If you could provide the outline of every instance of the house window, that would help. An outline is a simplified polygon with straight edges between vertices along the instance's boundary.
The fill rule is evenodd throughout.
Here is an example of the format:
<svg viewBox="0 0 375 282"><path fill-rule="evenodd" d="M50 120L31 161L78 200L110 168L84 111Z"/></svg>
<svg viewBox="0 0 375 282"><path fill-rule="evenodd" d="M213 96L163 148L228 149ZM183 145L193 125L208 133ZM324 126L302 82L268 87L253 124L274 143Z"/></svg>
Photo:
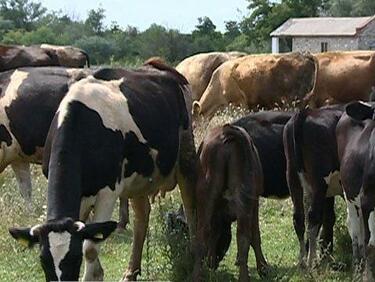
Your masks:
<svg viewBox="0 0 375 282"><path fill-rule="evenodd" d="M321 52L327 52L328 50L328 42L321 42Z"/></svg>

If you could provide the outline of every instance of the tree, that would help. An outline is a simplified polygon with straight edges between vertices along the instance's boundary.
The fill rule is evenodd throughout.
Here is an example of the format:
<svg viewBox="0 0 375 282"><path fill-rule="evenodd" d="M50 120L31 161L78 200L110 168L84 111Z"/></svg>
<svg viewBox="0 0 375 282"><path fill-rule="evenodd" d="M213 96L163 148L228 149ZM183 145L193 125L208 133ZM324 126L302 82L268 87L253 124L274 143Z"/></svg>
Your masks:
<svg viewBox="0 0 375 282"><path fill-rule="evenodd" d="M118 33L122 32L120 25L116 22L118 21L112 21L110 27L109 31L112 33Z"/></svg>
<svg viewBox="0 0 375 282"><path fill-rule="evenodd" d="M166 28L160 25L152 24L149 28L140 34L137 41L137 48L140 56L145 59L150 57L159 56L165 58L168 54L168 36Z"/></svg>
<svg viewBox="0 0 375 282"><path fill-rule="evenodd" d="M328 12L329 15L334 16L371 16L375 14L375 1L373 0L330 0L330 6Z"/></svg>
<svg viewBox="0 0 375 282"><path fill-rule="evenodd" d="M238 23L239 22L233 21L227 21L226 23L225 21L225 26L226 32L225 30L224 36L228 39L232 40L239 36L241 34L240 27Z"/></svg>
<svg viewBox="0 0 375 282"><path fill-rule="evenodd" d="M281 2L277 2L268 0L248 0L249 3L248 8L251 14L240 23L241 29L247 36L249 40L249 45L257 46L260 52L270 52L269 36L270 32L279 26L289 18L308 17L314 17L318 16L324 12L328 4L328 0L282 0Z"/></svg>
<svg viewBox="0 0 375 282"><path fill-rule="evenodd" d="M74 45L81 48L87 52L90 56L91 61L95 64L98 65L110 62L111 56L115 53L117 48L116 44L112 41L102 37L96 36L91 36L89 37L84 37L74 43Z"/></svg>
<svg viewBox="0 0 375 282"><path fill-rule="evenodd" d="M334 0L330 3L331 5L329 10L329 14L332 16L350 16L353 9L352 1L350 0Z"/></svg>
<svg viewBox="0 0 375 282"><path fill-rule="evenodd" d="M198 20L198 25L197 23L196 28L192 33L192 49L191 49L193 53L197 53L213 51L223 51L225 45L222 34L216 30L216 26L209 17L199 17Z"/></svg>
<svg viewBox="0 0 375 282"><path fill-rule="evenodd" d="M0 40L2 40L4 35L10 30L14 28L13 22L9 20L4 20L4 19L0 17Z"/></svg>
<svg viewBox="0 0 375 282"><path fill-rule="evenodd" d="M105 10L101 7L96 10L92 9L89 11L88 16L85 22L85 23L89 28L91 32L98 35L102 33L103 33L104 29L104 22L103 24L105 17Z"/></svg>
<svg viewBox="0 0 375 282"><path fill-rule="evenodd" d="M240 34L240 35L236 37L230 42L226 45L225 50L226 51L238 51L252 53L256 53L251 47L248 43L249 41L246 35L244 34Z"/></svg>
<svg viewBox="0 0 375 282"><path fill-rule="evenodd" d="M240 24L242 32L247 35L248 41L249 39L248 45L254 45L258 47L262 46L264 41L267 41L269 37L269 34L272 30L274 26L281 23L284 19L284 17L276 22L276 20L274 23L270 22L272 10L277 5L267 0L252 0L254 1L249 1L248 10L250 10L250 15L243 20ZM265 51L264 49L259 51Z"/></svg>
<svg viewBox="0 0 375 282"><path fill-rule="evenodd" d="M8 20L12 22L15 28L22 29L29 31L35 27L35 23L45 14L47 10L40 4L42 3L33 2L29 0L0 0L0 15L4 20Z"/></svg>
<svg viewBox="0 0 375 282"><path fill-rule="evenodd" d="M206 16L204 17L199 17L198 20L198 25L196 25L196 28L195 33L199 35L209 35L214 33L216 29L216 25L214 25L210 18Z"/></svg>

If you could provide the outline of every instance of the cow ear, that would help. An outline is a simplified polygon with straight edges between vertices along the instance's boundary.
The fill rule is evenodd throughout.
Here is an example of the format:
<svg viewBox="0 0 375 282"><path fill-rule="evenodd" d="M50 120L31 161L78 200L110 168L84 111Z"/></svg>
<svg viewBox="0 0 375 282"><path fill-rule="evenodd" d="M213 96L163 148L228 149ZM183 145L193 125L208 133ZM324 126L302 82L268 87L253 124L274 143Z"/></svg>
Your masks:
<svg viewBox="0 0 375 282"><path fill-rule="evenodd" d="M85 226L77 232L81 235L83 239L86 239L91 240L95 242L99 242L103 241L116 229L117 225L117 223L113 221L106 221L108 222L95 223L85 224Z"/></svg>
<svg viewBox="0 0 375 282"><path fill-rule="evenodd" d="M357 101L355 102L349 103L346 107L346 112L349 116L355 120L362 121L368 119L373 119L374 112L374 108L369 104L361 101Z"/></svg>
<svg viewBox="0 0 375 282"><path fill-rule="evenodd" d="M201 112L201 106L199 102L198 101L194 101L192 105L192 115L194 116L198 116Z"/></svg>
<svg viewBox="0 0 375 282"><path fill-rule="evenodd" d="M9 232L11 236L15 239L22 245L26 247L30 248L34 246L34 244L39 243L39 239L38 235L33 233L31 228L9 228Z"/></svg>

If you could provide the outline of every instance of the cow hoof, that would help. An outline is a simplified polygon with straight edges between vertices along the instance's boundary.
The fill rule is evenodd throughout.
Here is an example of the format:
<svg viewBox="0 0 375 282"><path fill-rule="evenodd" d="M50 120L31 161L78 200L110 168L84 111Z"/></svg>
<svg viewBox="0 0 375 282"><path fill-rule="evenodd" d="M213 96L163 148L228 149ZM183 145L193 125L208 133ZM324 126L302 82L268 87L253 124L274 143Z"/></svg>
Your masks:
<svg viewBox="0 0 375 282"><path fill-rule="evenodd" d="M353 261L352 266L353 272L358 275L358 274L362 274L364 272L365 268L365 261L362 259L357 259Z"/></svg>
<svg viewBox="0 0 375 282"><path fill-rule="evenodd" d="M135 281L137 280L137 276L140 275L141 275L141 270L139 269L136 270L132 272L130 271L128 271L125 273L122 281Z"/></svg>
<svg viewBox="0 0 375 282"><path fill-rule="evenodd" d="M307 269L307 265L305 260L300 260L298 263L298 267L301 269Z"/></svg>
<svg viewBox="0 0 375 282"><path fill-rule="evenodd" d="M104 279L104 272L102 268L100 267L101 268L97 268L92 275L84 275L83 281L103 281Z"/></svg>
<svg viewBox="0 0 375 282"><path fill-rule="evenodd" d="M32 199L28 200L27 200L25 204L26 204L26 210L29 214L30 213L33 211L33 206L31 200Z"/></svg>
<svg viewBox="0 0 375 282"><path fill-rule="evenodd" d="M247 271L247 273L246 273L241 274L240 272L239 281L242 282L250 282L250 277L248 273Z"/></svg>
<svg viewBox="0 0 375 282"><path fill-rule="evenodd" d="M263 278L269 275L271 269L269 265L265 264L267 265L264 265L257 269L257 271L260 277Z"/></svg>
<svg viewBox="0 0 375 282"><path fill-rule="evenodd" d="M126 230L126 226L124 227L117 226L116 231L116 233L122 234L126 232L127 228Z"/></svg>

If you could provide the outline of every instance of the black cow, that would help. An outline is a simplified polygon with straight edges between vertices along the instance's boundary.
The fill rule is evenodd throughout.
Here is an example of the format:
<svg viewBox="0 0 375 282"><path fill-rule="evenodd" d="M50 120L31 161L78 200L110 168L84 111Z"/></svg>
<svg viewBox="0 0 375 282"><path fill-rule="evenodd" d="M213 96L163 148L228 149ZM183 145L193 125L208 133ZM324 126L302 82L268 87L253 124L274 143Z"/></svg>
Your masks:
<svg viewBox="0 0 375 282"><path fill-rule="evenodd" d="M374 113L375 103L353 102L348 105L337 126L337 137L341 179L347 206L348 214L348 227L350 235L352 239L353 255L353 259L355 263L360 263L364 257L365 265L364 280L369 281L374 281L375 277L375 194L374 185L375 187L375 161L374 157L375 149L375 126Z"/></svg>
<svg viewBox="0 0 375 282"><path fill-rule="evenodd" d="M41 261L47 280L77 280L83 253L86 263L84 280L103 280L103 273L98 256L99 249L94 240L105 239L116 226L109 221L117 198L122 195L131 199L135 219L133 249L128 268L124 276L124 280L135 280L140 271L143 245L147 230L150 207L148 196L159 191L164 192L172 189L179 184L190 229L193 233L193 208L195 178L195 164L196 156L189 112L187 105L191 104L191 90L186 79L173 69L158 61L150 61L143 67L135 71L120 69L105 69L72 85L68 93L61 103L53 121L47 139L44 160L44 171L48 178L47 222L38 227L25 229L11 229L11 236L42 244ZM79 220L85 220L92 209L92 225L86 225ZM92 231L89 235L87 229Z"/></svg>
<svg viewBox="0 0 375 282"><path fill-rule="evenodd" d="M323 225L323 249L332 252L333 246L333 226L335 221L334 204L334 196L342 193L341 187L339 183L339 165L335 132L337 124L344 110L344 105L334 105L316 109L304 109L296 113L285 126L284 135L285 152L287 161L287 178L294 207L294 226L300 245L300 252L299 263L304 266L306 254L306 245L304 236L305 230L305 220L304 193L307 197L308 209L308 247L307 263L311 268L316 258L316 253L317 237L321 226Z"/></svg>
<svg viewBox="0 0 375 282"><path fill-rule="evenodd" d="M208 255L210 266L216 268L229 247L231 239L231 222L237 219L238 227L237 231L238 253L237 262L240 266L240 279L247 280L247 255L250 243L254 249L256 256L258 273L263 274L267 265L261 250L258 216L258 196L267 197L286 198L290 195L286 180L286 163L283 144L283 127L293 114L289 112L259 112L240 119L227 126L221 127L206 136L200 147L199 152L200 161L198 179L196 188L198 225L197 230L197 239L195 245L195 257L194 278L201 279L201 264L204 257ZM254 154L259 159L261 171L258 171ZM257 182L262 178L261 184Z"/></svg>
<svg viewBox="0 0 375 282"><path fill-rule="evenodd" d="M274 111L265 111L252 114L231 123L234 125L244 128L248 133L254 142L259 154L263 170L264 180L264 190L261 196L266 198L271 197L281 199L285 199L289 197L289 190L286 179L286 163L283 144L283 132L285 124L287 123L293 114L292 112Z"/></svg>
<svg viewBox="0 0 375 282"><path fill-rule="evenodd" d="M56 111L61 101L68 91L69 86L74 82L88 75L88 70L74 69L70 69L59 67L42 67L38 68L22 68L15 70L0 73L0 173L10 164L15 172L16 178L22 194L29 207L31 203L31 180L29 163L42 163L43 150L49 127Z"/></svg>
<svg viewBox="0 0 375 282"><path fill-rule="evenodd" d="M39 45L27 46L5 45L0 44L0 72L13 69L16 69L20 67L54 66L61 66L75 68L79 68L83 67L87 64L88 68L90 66L89 57L86 52L78 48L70 46L58 46L45 44Z"/></svg>

